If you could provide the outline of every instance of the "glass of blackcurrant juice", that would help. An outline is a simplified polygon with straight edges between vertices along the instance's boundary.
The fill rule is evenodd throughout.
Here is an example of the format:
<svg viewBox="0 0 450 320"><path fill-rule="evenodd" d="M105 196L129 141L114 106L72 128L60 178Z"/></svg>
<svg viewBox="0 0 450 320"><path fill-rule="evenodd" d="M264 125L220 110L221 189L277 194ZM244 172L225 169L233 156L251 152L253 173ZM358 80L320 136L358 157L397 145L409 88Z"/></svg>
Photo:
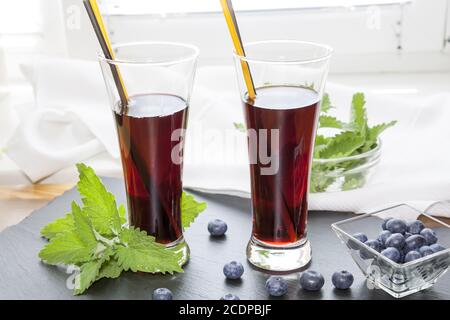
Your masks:
<svg viewBox="0 0 450 320"><path fill-rule="evenodd" d="M146 232L159 242L180 253L180 264L186 263L189 258L189 249L183 237L181 214L183 153L185 132L188 114L188 108L199 49L191 45L166 42L123 43L114 47L115 58L110 60L100 55L100 63L113 111L119 143L127 197L129 224ZM124 93L119 92L120 87L125 89L127 99L123 99Z"/></svg>
<svg viewBox="0 0 450 320"><path fill-rule="evenodd" d="M290 271L299 269L308 264L311 259L311 247L306 235L309 178L317 124L319 115L324 86L327 76L332 49L326 45L290 40L273 40L248 43L244 45L245 55L234 55L247 130L251 184L251 197L253 220L253 230L247 249L248 260L255 266L262 269L274 271ZM254 93L250 94L249 83L251 83Z"/></svg>

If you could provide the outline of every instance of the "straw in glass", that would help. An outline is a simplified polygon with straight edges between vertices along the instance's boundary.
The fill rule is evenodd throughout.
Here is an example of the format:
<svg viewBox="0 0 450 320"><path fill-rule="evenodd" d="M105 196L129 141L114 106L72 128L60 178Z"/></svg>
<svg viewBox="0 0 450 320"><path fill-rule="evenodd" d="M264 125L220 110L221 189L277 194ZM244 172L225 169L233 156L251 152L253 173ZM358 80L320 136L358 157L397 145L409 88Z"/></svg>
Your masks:
<svg viewBox="0 0 450 320"><path fill-rule="evenodd" d="M96 0L83 0L83 2L91 22L94 30L99 42L101 48L106 59L110 60L114 60L114 53L112 49L111 43L97 3ZM114 81L118 91L121 102L121 107L123 108L127 106L128 102L128 96L127 91L122 78L120 71L116 65L110 63L110 66Z"/></svg>
<svg viewBox="0 0 450 320"><path fill-rule="evenodd" d="M225 18L236 52L240 57L245 57L245 53L242 42L236 18L232 4L231 0L220 0ZM254 100L256 96L256 92L250 70L249 66L247 62L241 59L241 65L243 73L245 84L247 88L249 100Z"/></svg>

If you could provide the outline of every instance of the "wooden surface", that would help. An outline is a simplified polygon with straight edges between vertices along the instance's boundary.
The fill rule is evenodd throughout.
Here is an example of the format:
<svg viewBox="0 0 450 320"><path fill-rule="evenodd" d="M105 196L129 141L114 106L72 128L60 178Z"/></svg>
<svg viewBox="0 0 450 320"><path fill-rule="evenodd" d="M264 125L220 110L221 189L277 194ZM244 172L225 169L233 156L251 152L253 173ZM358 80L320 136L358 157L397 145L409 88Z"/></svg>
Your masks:
<svg viewBox="0 0 450 320"><path fill-rule="evenodd" d="M168 287L173 291L176 299L218 299L226 293L235 293L243 299L265 299L269 298L264 288L265 281L269 275L253 269L245 260L245 247L249 237L251 228L250 204L248 200L225 196L209 196L196 194L197 198L208 202L208 209L203 213L186 233L186 238L192 250L191 259L183 274L168 276L127 273L115 280L102 280L92 286L85 295L74 297L66 286L66 282L70 276L64 269L46 265L40 262L36 254L46 242L38 236L41 227L68 211L72 200L80 200L76 190L70 190L34 213L17 225L6 229L0 235L0 299L149 299L153 290L158 287ZM306 292L298 288L298 273L286 275L289 285L289 293L283 299L392 299L389 295L379 290L368 289L362 275L348 254L345 248L330 229L330 223L353 216L352 214L324 212L310 213L308 228L313 250L313 261L310 268L322 272L326 281L324 288L315 294ZM446 273L433 288L410 296L404 299L450 299L450 274ZM355 282L351 290L343 291L333 289L330 279L332 272L347 269L355 275ZM241 261L246 269L241 281L226 281L222 273L223 264L232 260ZM221 239L210 238L206 228L208 221L215 218L226 220L230 228L225 238ZM108 189L117 196L118 203L125 203L125 199L122 181L114 179L104 179Z"/></svg>
<svg viewBox="0 0 450 320"><path fill-rule="evenodd" d="M43 206L51 200L60 195L67 190L73 187L73 184L32 184L34 185L20 186L0 186L0 213L0 231L4 230L6 227L14 225L18 223L30 214L34 210Z"/></svg>

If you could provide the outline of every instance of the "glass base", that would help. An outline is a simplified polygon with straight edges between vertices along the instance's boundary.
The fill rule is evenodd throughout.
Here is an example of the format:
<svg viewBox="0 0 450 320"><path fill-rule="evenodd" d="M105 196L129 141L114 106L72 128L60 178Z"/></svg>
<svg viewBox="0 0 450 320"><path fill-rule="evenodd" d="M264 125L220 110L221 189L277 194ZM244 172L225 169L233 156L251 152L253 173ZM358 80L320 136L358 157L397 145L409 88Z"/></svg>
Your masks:
<svg viewBox="0 0 450 320"><path fill-rule="evenodd" d="M306 238L296 243L289 246L277 247L265 245L253 237L252 237L247 246L247 260L253 265L258 268L270 271L277 271L281 272L297 270L307 265L311 260L312 253L310 243Z"/></svg>
<svg viewBox="0 0 450 320"><path fill-rule="evenodd" d="M184 238L185 237L182 237L178 239L178 240L166 245L166 246L169 250L173 251L178 254L180 254L180 258L178 261L180 266L184 266L189 260L190 256L190 249L187 243Z"/></svg>

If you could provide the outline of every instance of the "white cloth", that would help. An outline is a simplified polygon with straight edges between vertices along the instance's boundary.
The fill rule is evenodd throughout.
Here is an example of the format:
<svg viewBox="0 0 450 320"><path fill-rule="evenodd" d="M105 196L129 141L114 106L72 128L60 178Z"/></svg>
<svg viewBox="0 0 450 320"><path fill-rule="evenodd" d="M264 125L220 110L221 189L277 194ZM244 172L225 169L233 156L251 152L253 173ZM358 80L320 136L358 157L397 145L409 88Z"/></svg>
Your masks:
<svg viewBox="0 0 450 320"><path fill-rule="evenodd" d="M310 208L314 210L326 210L360 212L399 203L410 203L423 210L435 201L450 199L450 149L445 143L450 140L450 127L447 123L450 118L450 92L414 100L398 99L366 92L366 96L369 119L372 124L398 119L398 124L383 134L382 158L371 179L363 188L351 191L317 194L310 194ZM30 178L35 181L105 150L114 158L118 157L116 134L99 67L96 62L52 60L38 63L28 71L35 90L37 108L21 124L7 147L7 153ZM234 123L243 123L243 114L233 69L229 67L204 67L199 69L191 103L185 157L184 186L207 192L249 197L249 172L247 163L246 136L234 128ZM326 90L330 95L338 116L345 119L348 115L351 96L357 89L329 83ZM442 212L443 216L450 216L450 212Z"/></svg>

